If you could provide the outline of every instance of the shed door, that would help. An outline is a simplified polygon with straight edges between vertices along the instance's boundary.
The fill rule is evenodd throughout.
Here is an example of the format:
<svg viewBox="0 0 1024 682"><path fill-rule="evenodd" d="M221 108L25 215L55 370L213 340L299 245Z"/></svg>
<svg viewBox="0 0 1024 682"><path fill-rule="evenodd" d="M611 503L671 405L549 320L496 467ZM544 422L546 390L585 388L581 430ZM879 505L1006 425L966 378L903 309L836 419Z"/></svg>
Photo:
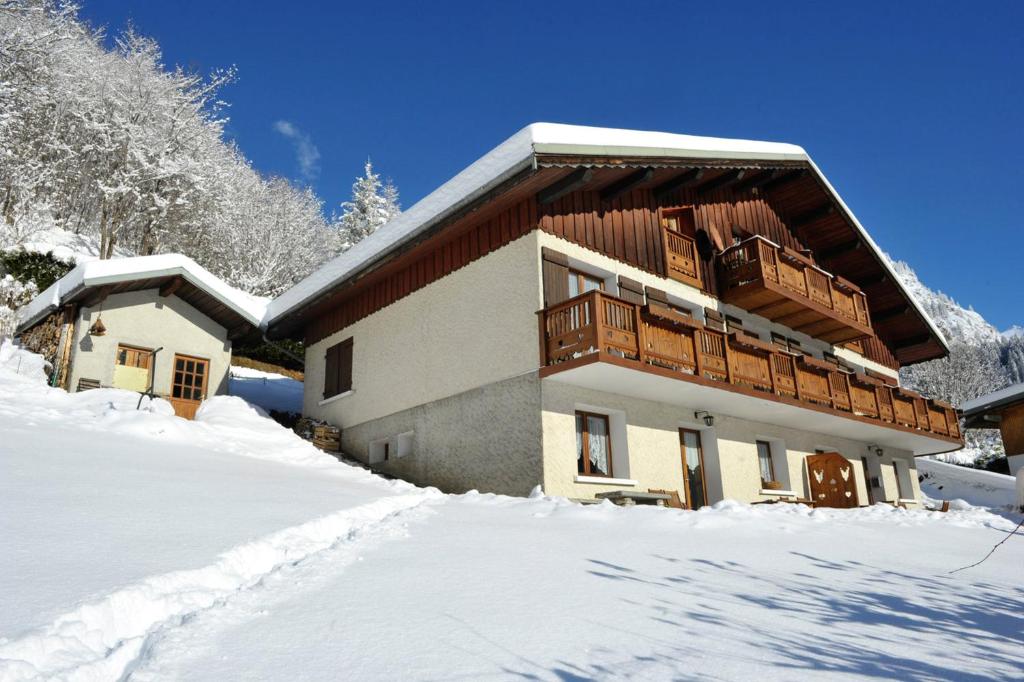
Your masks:
<svg viewBox="0 0 1024 682"><path fill-rule="evenodd" d="M176 415L188 419L194 418L197 410L202 401L205 397L208 383L209 365L209 360L175 354L172 373L170 402L174 408Z"/></svg>
<svg viewBox="0 0 1024 682"><path fill-rule="evenodd" d="M806 458L811 497L815 506L845 508L857 507L859 503L856 488L856 480L852 463L836 451L811 455Z"/></svg>

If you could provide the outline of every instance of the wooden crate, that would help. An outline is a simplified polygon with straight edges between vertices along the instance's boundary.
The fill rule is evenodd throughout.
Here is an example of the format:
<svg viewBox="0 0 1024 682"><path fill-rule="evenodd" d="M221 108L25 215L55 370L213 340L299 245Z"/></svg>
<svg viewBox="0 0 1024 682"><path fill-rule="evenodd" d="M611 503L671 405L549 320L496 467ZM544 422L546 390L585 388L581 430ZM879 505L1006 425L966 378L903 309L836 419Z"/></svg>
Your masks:
<svg viewBox="0 0 1024 682"><path fill-rule="evenodd" d="M332 452L340 452L340 445L341 431L339 428L327 425L315 426L313 441L314 445L325 451Z"/></svg>

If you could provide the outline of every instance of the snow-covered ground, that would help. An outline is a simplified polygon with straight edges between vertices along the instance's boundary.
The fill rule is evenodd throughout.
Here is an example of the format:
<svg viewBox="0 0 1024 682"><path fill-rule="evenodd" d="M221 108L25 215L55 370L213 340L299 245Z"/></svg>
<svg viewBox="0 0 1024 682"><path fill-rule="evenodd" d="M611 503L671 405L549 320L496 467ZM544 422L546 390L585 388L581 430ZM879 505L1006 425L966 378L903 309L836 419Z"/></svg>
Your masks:
<svg viewBox="0 0 1024 682"><path fill-rule="evenodd" d="M1021 517L968 507L944 514L879 506L858 510L811 510L799 505L750 506L727 502L698 512L578 505L552 498L519 499L475 494L452 496L382 480L321 453L234 396L209 400L193 423L174 418L165 402L135 412L136 395L109 389L70 396L45 386L32 357L0 348L0 581L0 679L164 680L427 679L1020 679L1024 628L1024 590L1020 582L1024 537L1011 537L986 563L955 574L948 572L978 561Z"/></svg>
<svg viewBox="0 0 1024 682"><path fill-rule="evenodd" d="M1015 477L928 459L921 458L917 460L918 473L923 477L921 484L922 492L934 499L955 501L959 500L975 506L1001 509L1012 506L1016 500Z"/></svg>
<svg viewBox="0 0 1024 682"><path fill-rule="evenodd" d="M303 382L278 374L245 367L233 366L230 369L229 394L240 397L268 411L275 410L298 413L302 413L303 391Z"/></svg>

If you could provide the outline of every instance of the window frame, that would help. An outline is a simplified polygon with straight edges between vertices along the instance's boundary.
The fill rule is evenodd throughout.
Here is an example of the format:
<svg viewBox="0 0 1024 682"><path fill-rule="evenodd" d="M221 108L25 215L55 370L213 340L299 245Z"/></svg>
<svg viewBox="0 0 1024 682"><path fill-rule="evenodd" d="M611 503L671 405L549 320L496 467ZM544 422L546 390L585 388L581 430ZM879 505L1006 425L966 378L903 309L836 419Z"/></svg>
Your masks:
<svg viewBox="0 0 1024 682"><path fill-rule="evenodd" d="M118 343L115 352L115 366L125 367L149 370L153 353L154 350L128 344ZM126 354L126 360L129 353L136 353L137 357L145 359L145 365L135 364L122 364L119 359L123 350Z"/></svg>
<svg viewBox="0 0 1024 682"><path fill-rule="evenodd" d="M346 394L352 390L354 369L354 337L350 336L330 346L325 349L323 401L329 399ZM331 367L331 353L336 353L334 373L334 393L329 393L330 384L329 379ZM347 357L347 378L344 371L346 355ZM347 383L342 379L347 379Z"/></svg>
<svg viewBox="0 0 1024 682"><path fill-rule="evenodd" d="M697 510L693 503L693 497L691 489L692 483L686 461L685 446L685 433L693 434L696 438L696 445L701 473L701 479L700 483L704 506L710 506L707 491L707 480L704 454L703 433L701 429L686 427L679 427L680 441L680 451L683 477L686 509Z"/></svg>
<svg viewBox="0 0 1024 682"><path fill-rule="evenodd" d="M892 467L895 479L897 496L897 501L905 499L910 499L904 494L903 485L901 481L899 461L893 458ZM909 466L908 468L908 477L909 475Z"/></svg>
<svg viewBox="0 0 1024 682"><path fill-rule="evenodd" d="M593 290L586 290L583 285L588 280L598 283L598 289L602 292L606 290L606 278L569 266L568 271L568 277L567 281L568 291L568 298L574 298ZM572 284L575 280L577 290L577 294L572 294Z"/></svg>
<svg viewBox="0 0 1024 682"><path fill-rule="evenodd" d="M578 458L577 475L582 476L608 478L614 478L613 452L610 415L582 410L574 410L574 426L578 441ZM589 444L589 418L596 418L602 420L605 425L607 445L607 473L594 472L590 471ZM582 431L578 426L582 417ZM579 470L581 462L583 470Z"/></svg>
<svg viewBox="0 0 1024 682"><path fill-rule="evenodd" d="M779 482L775 470L771 442L766 440L757 439L755 442L755 447L757 451L759 468L762 486L769 481L774 482ZM769 471L771 478L764 478L764 468L761 462L765 461L762 457L762 445L767 456L767 462Z"/></svg>
<svg viewBox="0 0 1024 682"><path fill-rule="evenodd" d="M694 205L688 205L677 207L660 209L659 224L662 229L668 230L688 237L692 239L696 239L698 227L696 217L696 210ZM688 216L689 220L689 229L679 229L683 222L680 218L682 216ZM676 222L676 227L672 227L667 223L675 218Z"/></svg>

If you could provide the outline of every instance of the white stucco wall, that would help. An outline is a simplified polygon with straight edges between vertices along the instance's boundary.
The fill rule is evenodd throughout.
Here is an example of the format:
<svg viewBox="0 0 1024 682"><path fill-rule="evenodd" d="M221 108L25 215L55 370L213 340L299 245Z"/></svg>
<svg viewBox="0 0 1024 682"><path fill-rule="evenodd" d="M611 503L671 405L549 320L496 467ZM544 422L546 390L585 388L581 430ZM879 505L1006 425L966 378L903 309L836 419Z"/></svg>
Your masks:
<svg viewBox="0 0 1024 682"><path fill-rule="evenodd" d="M346 428L539 369L539 349L537 311L542 305L538 231L534 231L307 348L306 357L304 413ZM353 338L352 393L323 404L325 349L349 337Z"/></svg>
<svg viewBox="0 0 1024 682"><path fill-rule="evenodd" d="M833 346L827 343L750 313L733 305L726 304L694 287L672 279L663 278L550 234L541 232L538 236L540 245L559 251L569 257L573 266L606 278L606 291L617 293L617 277L621 275L666 292L675 303L697 309L710 308L743 319L745 328L768 341L772 331L800 341L802 348L808 351L816 351L820 358L822 350L832 352L860 369L870 369L894 378L898 379L898 372L866 358L852 350Z"/></svg>
<svg viewBox="0 0 1024 682"><path fill-rule="evenodd" d="M104 387L112 384L117 345L124 344L149 349L163 348L157 355L154 370L154 391L160 394L169 394L171 385L173 359L176 352L210 360L210 375L207 396L226 393L231 356L231 345L224 328L176 296L160 297L156 289L109 295L101 305L91 308L81 307L76 321L69 389L75 391L80 378L97 379ZM101 316L107 331L103 336L88 335L88 328Z"/></svg>
<svg viewBox="0 0 1024 682"><path fill-rule="evenodd" d="M752 502L771 499L776 495L762 492L756 445L757 439L772 442L776 477L800 498L808 498L809 491L805 473L804 458L819 449L839 452L850 460L856 480L860 504L867 504L869 500L860 457L865 455L881 464L883 490L875 493L875 501L897 499L895 479L892 475L892 461L895 456L908 467L914 498L920 499L913 459L908 452L886 451L881 459L868 451L866 443L715 414L714 428L709 428L693 417L696 409L637 399L582 388L550 380L542 380L544 459L544 489L549 494L589 499L599 492L618 489L682 489L682 468L678 429L684 427L701 431L705 462L708 498L712 503L724 499ZM611 484L577 482L575 427L575 410L605 412L611 417L614 478L632 481ZM618 436L619 456L624 445L628 452L628 465L621 467L615 452ZM626 435L616 434L616 415Z"/></svg>

